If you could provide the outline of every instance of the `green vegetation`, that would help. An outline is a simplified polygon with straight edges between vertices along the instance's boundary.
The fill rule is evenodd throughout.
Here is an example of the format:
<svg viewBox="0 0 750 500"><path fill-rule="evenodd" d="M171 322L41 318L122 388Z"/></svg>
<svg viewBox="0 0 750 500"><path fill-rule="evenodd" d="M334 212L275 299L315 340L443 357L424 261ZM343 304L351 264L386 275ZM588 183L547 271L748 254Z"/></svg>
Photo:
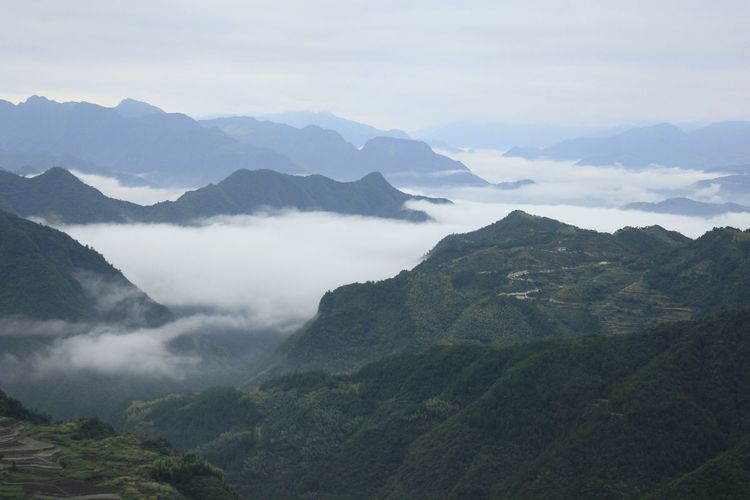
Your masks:
<svg viewBox="0 0 750 500"><path fill-rule="evenodd" d="M98 495L119 495L123 498L204 499L232 499L237 497L223 482L223 473L200 458L180 455L167 443L157 439L114 434L109 426L97 420L82 420L53 425L46 423L0 391L0 498L30 498L36 495L71 496Z"/></svg>
<svg viewBox="0 0 750 500"><path fill-rule="evenodd" d="M189 393L173 394L149 402L134 402L127 411L126 418L131 424L130 430L138 433L149 434L157 433L172 442L179 443L185 448L191 448L214 439L222 433L244 428L260 420L261 415L257 404L244 392L233 388L212 388L197 394ZM217 407L222 410L217 414Z"/></svg>
<svg viewBox="0 0 750 500"><path fill-rule="evenodd" d="M612 234L579 229L553 220L515 211L501 221L471 233L448 236L435 247L424 262L412 270L383 281L346 285L324 295L316 318L282 345L277 366L287 369L349 370L391 354L421 351L437 344L478 343L504 343L544 337L632 333L660 322L681 321L728 309L750 307L750 233L729 228L715 229L695 241L658 227L626 228Z"/></svg>
<svg viewBox="0 0 750 500"><path fill-rule="evenodd" d="M148 296L139 290L94 250L83 246L64 233L36 223L25 220L0 210L0 316L23 316L34 319L59 319L75 321L115 321L160 324L172 316L165 307L152 301ZM114 302L101 300L105 292L114 292L123 299Z"/></svg>
<svg viewBox="0 0 750 500"><path fill-rule="evenodd" d="M237 495L223 485L224 473L216 467L210 465L204 460L194 455L164 457L155 461L151 469L151 475L156 481L168 483L190 498L202 498L214 500L229 499L236 499Z"/></svg>
<svg viewBox="0 0 750 500"><path fill-rule="evenodd" d="M248 498L637 498L744 498L749 483L750 410L750 312L727 312L715 319L665 325L640 334L547 339L503 346L472 344L435 347L423 353L393 356L369 365L352 374L294 373L273 380L245 395L258 406L244 425L222 422L222 413L235 413L240 395L212 408L217 418L213 438L201 444L180 442L227 471L229 482ZM177 409L169 397L136 407L129 414L129 425L157 434L170 432L164 412L184 412L194 403L200 405L205 396L198 394L181 400Z"/></svg>

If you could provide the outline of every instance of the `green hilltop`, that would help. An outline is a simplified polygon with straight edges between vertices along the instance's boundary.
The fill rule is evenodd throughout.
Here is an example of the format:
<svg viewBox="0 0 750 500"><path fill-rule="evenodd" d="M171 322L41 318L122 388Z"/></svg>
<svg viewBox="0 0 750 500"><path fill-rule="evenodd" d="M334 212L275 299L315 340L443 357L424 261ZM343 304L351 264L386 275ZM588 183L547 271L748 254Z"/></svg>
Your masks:
<svg viewBox="0 0 750 500"><path fill-rule="evenodd" d="M419 351L441 343L508 343L544 337L631 333L660 322L683 320L750 305L750 233L730 228L714 229L695 241L659 227L626 228L611 234L580 229L557 221L516 211L494 224L470 233L443 238L418 267L383 281L352 284L338 288L322 297L316 318L281 345L278 368L298 369L348 370L390 354Z"/></svg>

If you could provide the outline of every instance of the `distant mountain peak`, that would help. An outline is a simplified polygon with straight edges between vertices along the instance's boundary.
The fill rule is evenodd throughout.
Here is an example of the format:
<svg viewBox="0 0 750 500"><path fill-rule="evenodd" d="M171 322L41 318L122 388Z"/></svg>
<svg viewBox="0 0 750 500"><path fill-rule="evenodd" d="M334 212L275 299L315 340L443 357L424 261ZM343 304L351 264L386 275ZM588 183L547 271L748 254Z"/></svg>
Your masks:
<svg viewBox="0 0 750 500"><path fill-rule="evenodd" d="M50 104L56 101L51 100L44 96L38 95L34 95L30 96L21 104L29 106L42 106Z"/></svg>
<svg viewBox="0 0 750 500"><path fill-rule="evenodd" d="M78 181L78 178L66 169L60 166L54 166L42 173L39 177L52 178L67 178L74 179Z"/></svg>
<svg viewBox="0 0 750 500"><path fill-rule="evenodd" d="M372 172L362 177L359 181L360 182L371 184L378 184L385 185L389 187L393 187L385 178L382 173L375 171L377 172Z"/></svg>
<svg viewBox="0 0 750 500"><path fill-rule="evenodd" d="M113 108L116 112L122 116L130 118L134 118L156 114L163 114L164 112L162 109L148 103L130 98L124 98L118 105Z"/></svg>

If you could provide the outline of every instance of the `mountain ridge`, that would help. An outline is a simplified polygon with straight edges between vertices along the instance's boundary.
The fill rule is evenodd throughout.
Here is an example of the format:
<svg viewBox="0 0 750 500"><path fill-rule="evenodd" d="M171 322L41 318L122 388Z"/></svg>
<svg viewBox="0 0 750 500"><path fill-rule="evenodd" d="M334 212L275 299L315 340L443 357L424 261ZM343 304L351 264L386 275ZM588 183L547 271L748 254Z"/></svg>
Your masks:
<svg viewBox="0 0 750 500"><path fill-rule="evenodd" d="M750 122L736 121L714 123L686 133L674 125L666 123L643 127L632 128L608 137L586 137L566 140L545 148L513 148L506 152L505 156L526 158L532 160L544 157L556 160L576 161L580 164L600 166L607 165L621 165L628 168L645 168L655 164L670 167L676 166L686 168L721 171L725 167L736 165L747 165L750 161Z"/></svg>
<svg viewBox="0 0 750 500"><path fill-rule="evenodd" d="M451 185L456 184L482 186L490 186L487 182L475 175L462 163L434 152L426 143L405 137L376 136L366 140L360 149L345 140L337 131L325 129L317 125L307 125L303 129L267 121L260 121L251 117L232 117L201 121L204 126L218 129L244 143L273 150L287 157L308 172L320 174L340 180L352 180L373 171L380 171L391 182L400 185Z"/></svg>
<svg viewBox="0 0 750 500"><path fill-rule="evenodd" d="M438 242L419 266L382 281L345 285L321 297L317 317L282 343L272 373L287 370L350 370L389 354L421 351L437 343L477 342L481 343L516 342L540 337L594 334L618 334L636 331L656 321L676 321L750 305L750 292L743 285L750 282L750 232L729 228L717 228L694 240L656 226L644 228L624 228L612 234L580 229L554 220L514 211L502 220L471 233L451 235Z"/></svg>
<svg viewBox="0 0 750 500"><path fill-rule="evenodd" d="M0 171L0 209L8 210L25 217L42 217L53 223L78 224L105 222L123 223L132 222L160 222L186 224L193 220L221 215L250 214L266 208L275 209L293 208L304 211L322 210L351 215L373 216L421 222L429 220L429 216L422 211L405 208L404 203L410 200L426 200L435 203L450 203L449 200L411 195L402 192L391 186L380 173L371 173L357 181L342 183L319 175L295 176L268 170L237 170L220 182L187 192L175 201L167 201L145 206L110 198L94 188L85 184L67 170L57 167L35 177L27 178Z"/></svg>

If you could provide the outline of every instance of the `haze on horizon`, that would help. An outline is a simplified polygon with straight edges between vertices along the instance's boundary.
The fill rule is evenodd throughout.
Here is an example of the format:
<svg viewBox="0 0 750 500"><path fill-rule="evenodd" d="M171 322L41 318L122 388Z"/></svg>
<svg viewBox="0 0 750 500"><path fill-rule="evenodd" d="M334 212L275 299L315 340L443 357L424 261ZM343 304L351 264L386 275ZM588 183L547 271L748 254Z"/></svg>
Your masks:
<svg viewBox="0 0 750 500"><path fill-rule="evenodd" d="M162 1L116 3L75 0L68 2L3 0L0 52L3 62L1 98L16 102L36 93L61 101L85 100L111 106L128 96L191 115L258 114L300 109L325 110L384 128L412 129L464 119L485 122L602 126L659 121L686 123L750 118L750 39L744 29L750 19L750 4L738 0L629 2L555 1L509 2L470 1L457 6L449 2L345 2L178 2Z"/></svg>

